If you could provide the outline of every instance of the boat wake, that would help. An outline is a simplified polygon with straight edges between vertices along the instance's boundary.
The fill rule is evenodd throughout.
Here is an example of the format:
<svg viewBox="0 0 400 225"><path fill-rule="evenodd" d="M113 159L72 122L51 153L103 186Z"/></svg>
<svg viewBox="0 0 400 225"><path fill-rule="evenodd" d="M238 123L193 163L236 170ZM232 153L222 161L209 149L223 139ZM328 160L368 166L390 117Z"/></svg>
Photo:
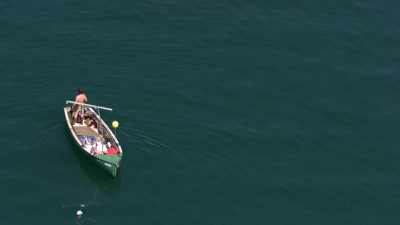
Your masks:
<svg viewBox="0 0 400 225"><path fill-rule="evenodd" d="M147 135L143 134L143 132L137 129L126 127L119 131L119 133L123 136L128 138L129 139L124 142L129 143L131 143L136 145L139 144L144 144L150 147L141 148L137 148L137 150L142 151L147 153L168 152L169 152L175 155L176 157L185 162L187 161L183 155L166 144L161 142L154 138Z"/></svg>

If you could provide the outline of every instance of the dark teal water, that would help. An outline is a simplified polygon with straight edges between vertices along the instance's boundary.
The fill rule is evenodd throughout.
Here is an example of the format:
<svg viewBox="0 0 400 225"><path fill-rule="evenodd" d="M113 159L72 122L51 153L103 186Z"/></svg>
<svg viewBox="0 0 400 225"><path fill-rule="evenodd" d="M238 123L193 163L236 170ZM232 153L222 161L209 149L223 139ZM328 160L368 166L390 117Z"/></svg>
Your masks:
<svg viewBox="0 0 400 225"><path fill-rule="evenodd" d="M398 138L400 85L400 18L398 1L256 1L226 0L216 1L150 0L146 1L66 0L13 1L1 0L0 5L0 91L2 98L1 110L0 160L1 190L0 224L117 224L206 225L324 224L395 225L400 224L400 155ZM73 97L78 86L86 89L90 103L112 107L116 112L103 114L107 122L116 119L122 124L117 134L125 151L120 177L114 180L81 155L66 131L62 109L63 102ZM83 218L77 220L74 213L85 203Z"/></svg>

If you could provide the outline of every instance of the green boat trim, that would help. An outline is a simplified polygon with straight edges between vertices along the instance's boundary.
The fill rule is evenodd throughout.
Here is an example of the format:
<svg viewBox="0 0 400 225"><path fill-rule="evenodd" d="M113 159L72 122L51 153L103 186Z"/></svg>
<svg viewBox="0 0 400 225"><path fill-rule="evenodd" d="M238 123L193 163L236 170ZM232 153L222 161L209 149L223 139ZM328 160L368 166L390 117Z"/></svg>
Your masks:
<svg viewBox="0 0 400 225"><path fill-rule="evenodd" d="M98 164L104 168L106 170L111 173L112 176L115 177L117 176L117 172L120 165L121 159L122 159L122 155L114 156L116 155L106 155L102 154L104 155L97 155L95 156Z"/></svg>

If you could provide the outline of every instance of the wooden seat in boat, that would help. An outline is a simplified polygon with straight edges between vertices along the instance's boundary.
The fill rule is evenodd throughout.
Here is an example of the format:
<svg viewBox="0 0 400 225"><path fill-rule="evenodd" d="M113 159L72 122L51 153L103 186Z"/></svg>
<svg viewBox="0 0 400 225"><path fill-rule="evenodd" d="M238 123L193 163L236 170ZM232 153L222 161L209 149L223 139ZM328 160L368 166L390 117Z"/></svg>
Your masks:
<svg viewBox="0 0 400 225"><path fill-rule="evenodd" d="M76 134L78 135L93 136L99 137L98 136L100 135L91 128L87 126L83 125L80 126L73 126L73 130L74 129Z"/></svg>

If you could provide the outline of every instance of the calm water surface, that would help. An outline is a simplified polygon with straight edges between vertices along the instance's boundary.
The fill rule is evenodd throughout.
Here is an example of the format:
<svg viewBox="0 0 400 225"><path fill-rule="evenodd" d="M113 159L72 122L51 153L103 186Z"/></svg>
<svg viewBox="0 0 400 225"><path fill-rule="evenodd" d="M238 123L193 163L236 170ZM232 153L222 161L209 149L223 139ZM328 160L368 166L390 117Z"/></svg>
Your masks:
<svg viewBox="0 0 400 225"><path fill-rule="evenodd" d="M1 103L0 168L2 197L0 223L9 225L34 224L111 224L208 225L323 224L396 225L400 223L400 177L398 131L400 108L399 104L400 18L398 1L295 1L252 1L234 0L210 1L202 0L94 1L60 0L18 1L0 0L0 83ZM112 107L116 112L103 114L108 123L114 119L121 121L118 136L125 152L120 176L114 180L80 154L66 130L62 109L64 101L73 97L78 86L87 90L90 103ZM83 218L77 220L74 214L85 203Z"/></svg>

